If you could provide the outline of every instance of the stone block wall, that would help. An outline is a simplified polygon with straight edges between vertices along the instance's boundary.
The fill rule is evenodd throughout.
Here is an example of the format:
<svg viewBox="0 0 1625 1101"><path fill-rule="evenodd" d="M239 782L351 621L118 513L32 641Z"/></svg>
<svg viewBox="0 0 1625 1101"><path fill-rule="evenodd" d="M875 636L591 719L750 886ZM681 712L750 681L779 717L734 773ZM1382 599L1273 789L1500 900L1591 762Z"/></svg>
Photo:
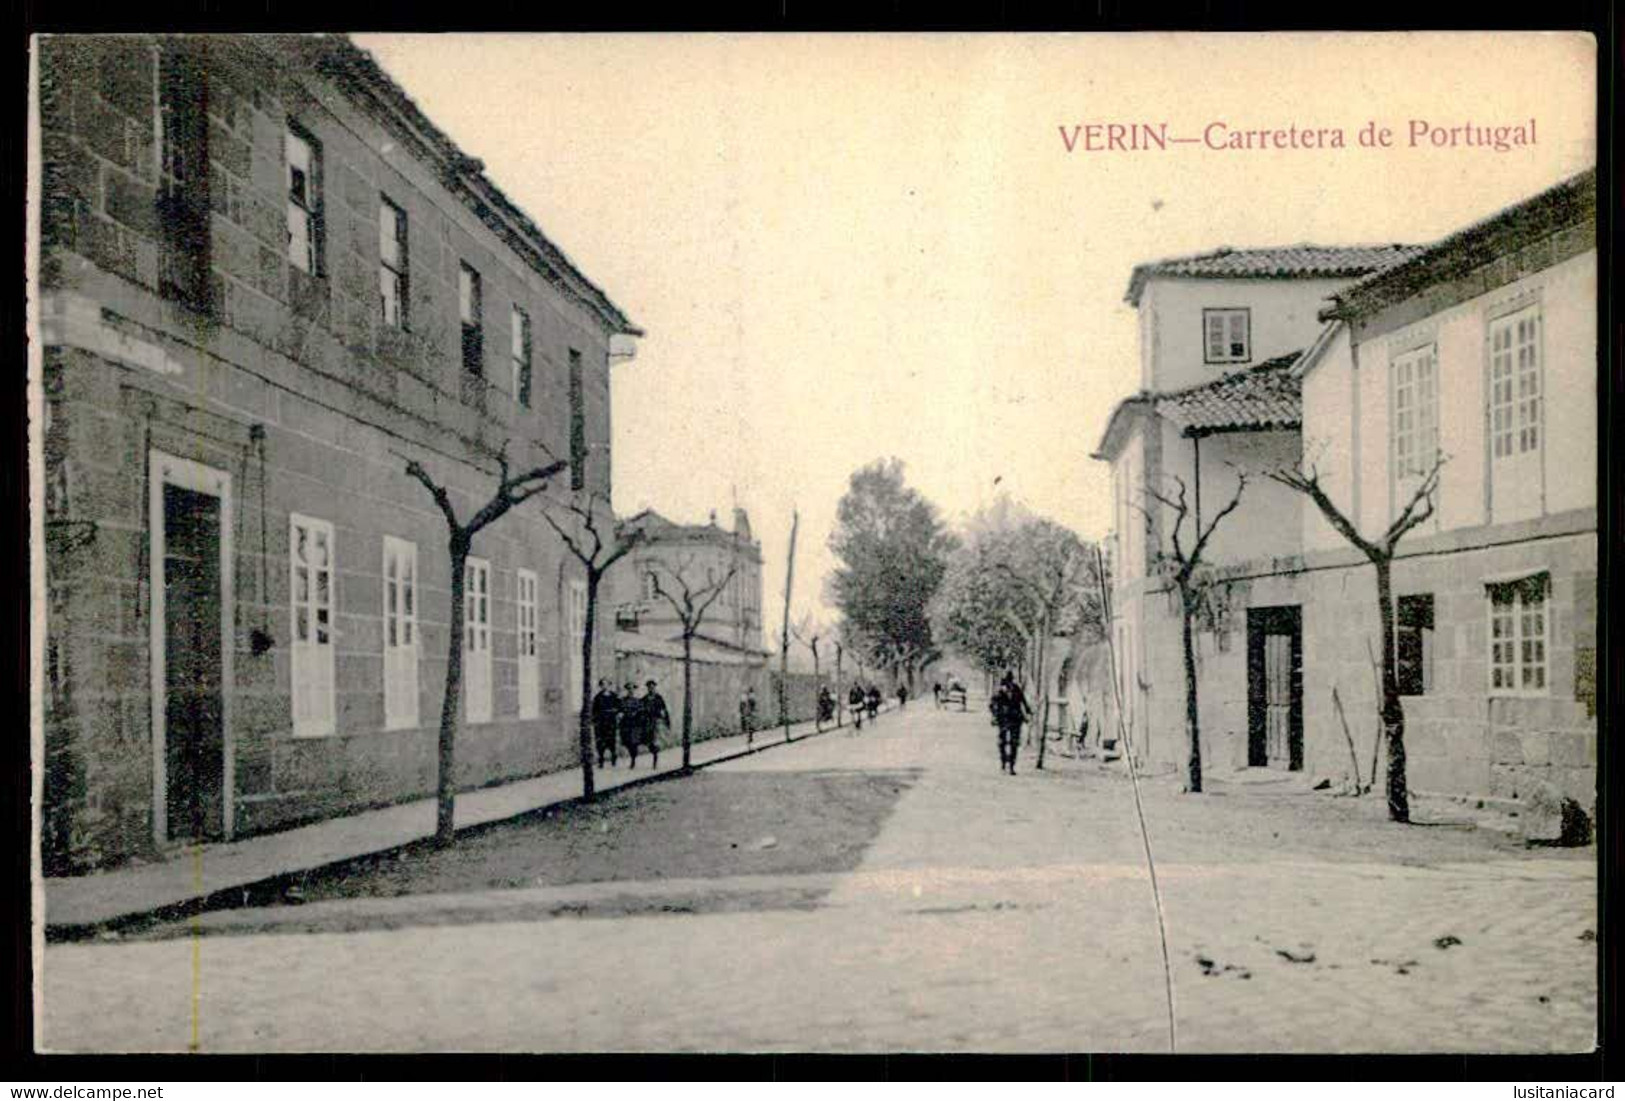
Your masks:
<svg viewBox="0 0 1625 1101"><path fill-rule="evenodd" d="M1405 697L1408 779L1414 791L1520 800L1544 782L1588 808L1595 806L1598 726L1595 713L1596 543L1594 514L1568 514L1528 528L1528 536L1497 544L1494 527L1416 540L1393 566L1394 595L1433 594L1435 619L1430 687L1423 695ZM1296 604L1303 609L1304 772L1320 777L1349 778L1357 766L1362 780L1370 783L1374 747L1377 777L1385 776L1386 758L1378 737L1378 686L1372 663L1381 647L1373 567L1344 556L1316 555L1291 572L1235 577L1231 582L1231 637L1204 631L1198 635L1198 675L1204 762L1211 768L1245 767L1248 719L1245 608ZM1543 571L1551 575L1546 695L1533 697L1491 696L1488 671L1488 579ZM1160 767L1184 769L1185 759L1183 662L1177 604L1162 592L1138 596L1144 641L1146 728L1139 736L1151 762Z"/></svg>
<svg viewBox="0 0 1625 1101"><path fill-rule="evenodd" d="M404 466L415 457L445 486L460 517L490 498L502 446L517 471L569 453L568 352L580 353L589 454L587 478L609 520L608 324L566 274L543 274L494 231L468 190L388 124L378 105L316 77L258 40L195 39L207 80L207 296L179 298L159 276L166 235L159 204L153 109L159 54L154 36L48 39L42 51L42 338L46 395L47 565L46 866L52 874L88 871L158 854L154 830L148 453L157 450L210 467L231 478L234 671L225 698L235 768L233 833L247 834L424 795L433 789L450 601L445 519ZM473 553L492 562L493 722L462 727L457 782L466 788L573 763L564 591L579 571L537 511L569 491L567 472L546 498L529 502L477 537ZM331 521L335 529L335 732L327 738L292 737L288 531L292 511ZM381 550L386 533L416 543L420 578L419 726L383 730ZM312 277L285 258L283 139L293 121L320 144L324 263ZM378 216L383 195L408 212L410 299L407 329L385 327L378 308ZM538 573L541 718L519 721L515 568ZM484 281L485 371L472 381L461 364L455 281L460 259L476 265ZM508 312L515 302L532 317L533 399L527 409L510 390ZM601 665L613 660L603 617Z"/></svg>

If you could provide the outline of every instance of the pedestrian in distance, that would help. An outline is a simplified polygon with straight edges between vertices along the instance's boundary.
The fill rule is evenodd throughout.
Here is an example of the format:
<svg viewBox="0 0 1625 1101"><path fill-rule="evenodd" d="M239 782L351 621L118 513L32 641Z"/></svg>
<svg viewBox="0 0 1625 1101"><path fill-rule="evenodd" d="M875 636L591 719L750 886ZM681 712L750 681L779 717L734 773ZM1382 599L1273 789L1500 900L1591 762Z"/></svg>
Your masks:
<svg viewBox="0 0 1625 1101"><path fill-rule="evenodd" d="M747 739L747 746L752 745L757 713L757 703L753 687L748 686L740 699L738 707L739 713L740 729Z"/></svg>
<svg viewBox="0 0 1625 1101"><path fill-rule="evenodd" d="M635 768L637 752L643 741L641 729L642 719L642 700L637 696L635 683L627 681L618 700L618 731L621 745L629 755L629 768Z"/></svg>
<svg viewBox="0 0 1625 1101"><path fill-rule="evenodd" d="M1013 672L1007 670L990 702L993 722L998 728L998 741L1002 771L1015 776L1017 755L1021 742L1022 725L1033 714L1020 686L1016 682Z"/></svg>
<svg viewBox="0 0 1625 1101"><path fill-rule="evenodd" d="M854 733L861 731L866 704L866 696L862 687L855 682L848 693L848 702L853 718Z"/></svg>
<svg viewBox="0 0 1625 1101"><path fill-rule="evenodd" d="M646 683L644 696L640 699L641 717L640 728L645 746L649 751L654 769L658 769L659 742L662 731L669 733L671 726L670 714L665 701L658 691L656 681L650 678Z"/></svg>
<svg viewBox="0 0 1625 1101"><path fill-rule="evenodd" d="M882 695L877 685L870 685L866 697L867 712L871 721L876 719L882 700Z"/></svg>
<svg viewBox="0 0 1625 1101"><path fill-rule="evenodd" d="M612 766L618 764L617 733L617 722L621 705L621 701L607 679L599 679L598 690L591 702L591 719L594 730L598 767L604 768L606 756Z"/></svg>
<svg viewBox="0 0 1625 1101"><path fill-rule="evenodd" d="M937 709L941 709L943 702L943 686L940 681L933 684L933 692L935 705Z"/></svg>
<svg viewBox="0 0 1625 1101"><path fill-rule="evenodd" d="M828 685L822 685L819 689L817 703L817 719L820 729L824 723L834 720L836 701Z"/></svg>

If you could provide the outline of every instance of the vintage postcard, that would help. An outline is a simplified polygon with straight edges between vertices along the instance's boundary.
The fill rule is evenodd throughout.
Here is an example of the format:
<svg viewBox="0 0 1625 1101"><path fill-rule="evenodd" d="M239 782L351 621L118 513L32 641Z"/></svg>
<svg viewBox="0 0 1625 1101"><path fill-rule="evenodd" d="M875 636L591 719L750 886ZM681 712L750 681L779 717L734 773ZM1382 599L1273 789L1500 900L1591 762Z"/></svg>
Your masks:
<svg viewBox="0 0 1625 1101"><path fill-rule="evenodd" d="M1591 1052L1598 1038L1598 317L1596 39L1584 33L1210 34L177 35L158 32L34 39L30 139L36 1038L40 1052Z"/></svg>

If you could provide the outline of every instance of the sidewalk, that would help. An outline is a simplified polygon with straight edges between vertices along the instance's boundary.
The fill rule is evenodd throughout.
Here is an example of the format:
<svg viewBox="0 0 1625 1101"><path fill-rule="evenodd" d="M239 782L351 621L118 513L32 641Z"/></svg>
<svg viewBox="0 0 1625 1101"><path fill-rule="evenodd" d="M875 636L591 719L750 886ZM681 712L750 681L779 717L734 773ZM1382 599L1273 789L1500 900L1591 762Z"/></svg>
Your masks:
<svg viewBox="0 0 1625 1101"><path fill-rule="evenodd" d="M78 877L44 879L46 928L49 933L65 933L162 910L204 903L215 895L354 858L384 852L433 835L437 804L432 797L242 840L189 847L160 862ZM454 823L459 831L579 799L582 773L576 768L457 794ZM691 746L691 767L699 768L786 744L782 726L758 731L749 749L743 735L709 739ZM657 770L620 767L594 771L597 794L680 773L681 747L675 745L661 753L668 763ZM816 735L815 723L808 721L791 726L792 743Z"/></svg>

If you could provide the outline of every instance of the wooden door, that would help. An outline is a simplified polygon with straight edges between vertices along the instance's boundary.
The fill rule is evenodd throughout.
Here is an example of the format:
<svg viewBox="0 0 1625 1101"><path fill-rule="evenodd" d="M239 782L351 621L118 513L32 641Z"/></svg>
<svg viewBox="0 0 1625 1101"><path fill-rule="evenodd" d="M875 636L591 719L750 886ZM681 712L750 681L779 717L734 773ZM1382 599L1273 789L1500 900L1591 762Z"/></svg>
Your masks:
<svg viewBox="0 0 1625 1101"><path fill-rule="evenodd" d="M1302 678L1301 611L1297 606L1248 609L1249 766L1300 770L1303 766L1302 729Z"/></svg>

